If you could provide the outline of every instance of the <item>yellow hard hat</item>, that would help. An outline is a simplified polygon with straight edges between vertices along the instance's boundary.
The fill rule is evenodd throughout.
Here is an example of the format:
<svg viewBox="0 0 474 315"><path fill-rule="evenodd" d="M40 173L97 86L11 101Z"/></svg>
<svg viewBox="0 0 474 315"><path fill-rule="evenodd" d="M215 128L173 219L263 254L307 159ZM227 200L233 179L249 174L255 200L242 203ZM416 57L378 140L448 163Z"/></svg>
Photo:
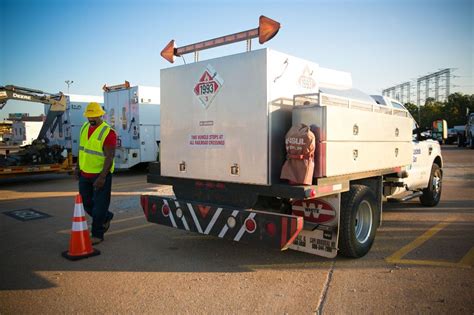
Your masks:
<svg viewBox="0 0 474 315"><path fill-rule="evenodd" d="M105 112L102 108L99 103L95 102L90 102L87 106L87 107L84 113L84 116L88 118L91 117L100 117L104 115L105 113Z"/></svg>

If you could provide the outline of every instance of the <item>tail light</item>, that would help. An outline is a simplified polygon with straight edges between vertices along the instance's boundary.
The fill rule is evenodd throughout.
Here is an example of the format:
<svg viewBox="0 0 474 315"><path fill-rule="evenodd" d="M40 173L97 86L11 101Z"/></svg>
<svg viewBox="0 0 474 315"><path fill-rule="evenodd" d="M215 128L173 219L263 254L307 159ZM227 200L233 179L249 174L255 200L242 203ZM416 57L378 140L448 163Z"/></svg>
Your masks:
<svg viewBox="0 0 474 315"><path fill-rule="evenodd" d="M270 222L265 225L265 229L269 236L272 237L276 235L276 227L275 223L271 222Z"/></svg>
<svg viewBox="0 0 474 315"><path fill-rule="evenodd" d="M250 218L249 218L245 220L245 227L247 231L247 232L251 233L255 232L256 228L256 223L254 219Z"/></svg>

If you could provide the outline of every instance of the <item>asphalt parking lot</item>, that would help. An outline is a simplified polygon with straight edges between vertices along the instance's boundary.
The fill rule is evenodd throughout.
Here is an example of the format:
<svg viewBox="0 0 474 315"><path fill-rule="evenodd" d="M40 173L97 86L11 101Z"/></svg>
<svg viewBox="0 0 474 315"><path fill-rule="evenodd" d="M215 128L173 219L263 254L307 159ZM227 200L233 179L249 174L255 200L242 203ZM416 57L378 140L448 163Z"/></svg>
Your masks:
<svg viewBox="0 0 474 315"><path fill-rule="evenodd" d="M140 193L158 191L163 194L172 194L170 187L147 184L145 171L134 171L117 174L114 179L111 209L116 215L105 241L96 247L102 251L100 256L74 262L61 258L61 252L67 249L77 183L67 175L53 175L18 179L0 182L0 314L61 313L207 313L214 314L233 313L324 314L367 313L437 313L474 314L474 150L443 146L443 154L445 162L442 201L436 208L423 208L415 200L402 204L385 204L382 227L378 230L375 243L368 255L357 260L338 257L332 260L292 251L279 252L147 223L140 206ZM26 221L21 221L8 214L15 210L26 210L20 213ZM29 210L40 211L38 217Z"/></svg>

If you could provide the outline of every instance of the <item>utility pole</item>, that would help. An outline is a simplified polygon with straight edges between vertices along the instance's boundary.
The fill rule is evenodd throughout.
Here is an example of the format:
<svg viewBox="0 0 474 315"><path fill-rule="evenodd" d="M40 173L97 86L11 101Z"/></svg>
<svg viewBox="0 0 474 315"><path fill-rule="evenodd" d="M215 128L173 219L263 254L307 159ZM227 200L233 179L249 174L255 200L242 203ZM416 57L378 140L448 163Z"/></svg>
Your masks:
<svg viewBox="0 0 474 315"><path fill-rule="evenodd" d="M69 89L70 85L71 85L75 82L72 80L66 80L64 81L67 85L67 92L69 95Z"/></svg>

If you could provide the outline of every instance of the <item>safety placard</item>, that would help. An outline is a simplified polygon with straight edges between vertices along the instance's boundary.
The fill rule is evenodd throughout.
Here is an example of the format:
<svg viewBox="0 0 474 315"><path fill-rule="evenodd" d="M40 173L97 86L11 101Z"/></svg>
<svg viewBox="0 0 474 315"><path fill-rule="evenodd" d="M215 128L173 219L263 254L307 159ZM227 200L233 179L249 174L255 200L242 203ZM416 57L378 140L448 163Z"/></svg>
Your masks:
<svg viewBox="0 0 474 315"><path fill-rule="evenodd" d="M336 218L336 212L332 205L328 202L324 201L321 199L310 199L306 200L297 200L293 201L292 206L292 211L293 215L304 216L305 221L313 223L322 224L329 224L334 222Z"/></svg>
<svg viewBox="0 0 474 315"><path fill-rule="evenodd" d="M204 72L201 76L198 83L194 86L194 93L197 97L202 106L207 109L214 99L219 92L224 82L222 78L218 75L214 68L210 65L208 65Z"/></svg>
<svg viewBox="0 0 474 315"><path fill-rule="evenodd" d="M194 134L190 135L189 141L189 145L193 147L210 148L223 148L225 145L225 136L222 134L216 134L210 133L212 134Z"/></svg>
<svg viewBox="0 0 474 315"><path fill-rule="evenodd" d="M299 78L298 83L302 88L309 89L314 89L316 86L316 82L313 78L312 76L314 71L309 68L309 66L306 66L303 71L303 73Z"/></svg>

